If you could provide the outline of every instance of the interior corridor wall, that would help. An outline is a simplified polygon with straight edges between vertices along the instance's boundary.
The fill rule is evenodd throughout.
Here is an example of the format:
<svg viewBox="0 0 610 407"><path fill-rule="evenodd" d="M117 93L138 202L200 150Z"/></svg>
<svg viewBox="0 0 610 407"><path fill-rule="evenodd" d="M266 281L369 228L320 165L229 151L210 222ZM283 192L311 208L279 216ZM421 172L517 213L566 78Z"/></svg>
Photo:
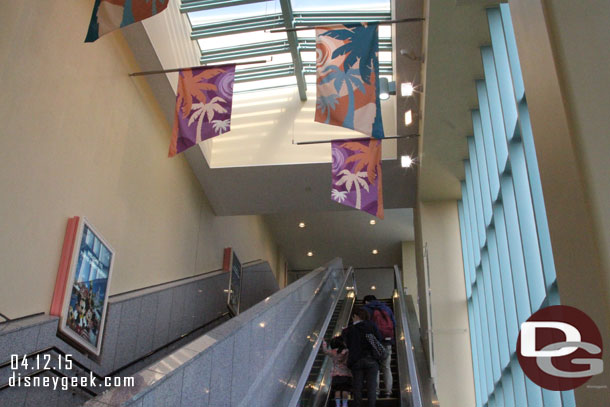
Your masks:
<svg viewBox="0 0 610 407"><path fill-rule="evenodd" d="M606 346L610 341L610 184L608 161L610 150L610 124L607 113L610 94L610 75L607 68L610 61L608 19L610 15L610 2L598 0L586 0L575 2L556 0L510 0L509 4L514 26L540 171L540 176L547 213L560 296L563 304L574 306L585 312L596 322ZM605 370L575 391L577 406L597 406L610 397L610 368L610 357L604 352Z"/></svg>
<svg viewBox="0 0 610 407"><path fill-rule="evenodd" d="M425 265L422 270L418 270L418 281L421 287L425 274L425 269L429 268L430 305L428 314L423 309L425 302L421 300L422 293L420 289L420 308L422 335L427 335L425 314L431 319L432 335L431 345L434 355L433 370L438 399L441 406L475 406L474 380L471 355L469 328L459 226L457 201L439 201L437 202L420 202L418 211L421 219L421 240L427 251L427 261L422 261Z"/></svg>
<svg viewBox="0 0 610 407"><path fill-rule="evenodd" d="M69 2L61 0L6 2L0 15L0 81L3 87L0 99L0 271L0 312L12 318L49 310L67 219L75 215L86 216L116 251L116 255L110 290L113 294L221 268L223 247L233 246L242 262L262 258L275 267L279 258L276 245L266 225L260 216L219 217L214 215L200 185L183 157L167 158L171 129L144 79L128 77L128 73L140 70L120 31L109 34L90 44L83 43L94 1Z"/></svg>

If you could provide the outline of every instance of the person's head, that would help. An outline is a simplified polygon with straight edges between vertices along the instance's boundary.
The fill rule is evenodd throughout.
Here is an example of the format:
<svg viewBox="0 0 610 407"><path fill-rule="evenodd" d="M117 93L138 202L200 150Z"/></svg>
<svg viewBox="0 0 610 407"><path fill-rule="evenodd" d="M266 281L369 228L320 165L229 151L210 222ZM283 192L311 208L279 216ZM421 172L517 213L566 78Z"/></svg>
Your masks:
<svg viewBox="0 0 610 407"><path fill-rule="evenodd" d="M353 317L354 322L368 320L369 318L369 314L365 309L361 308L358 308L353 311L352 319Z"/></svg>
<svg viewBox="0 0 610 407"><path fill-rule="evenodd" d="M373 301L375 301L378 299L373 295L366 295L363 300L365 304L367 304Z"/></svg>
<svg viewBox="0 0 610 407"><path fill-rule="evenodd" d="M340 336L336 336L331 339L330 344L331 349L338 349L336 350L343 351L341 350L345 349L345 344L342 337Z"/></svg>

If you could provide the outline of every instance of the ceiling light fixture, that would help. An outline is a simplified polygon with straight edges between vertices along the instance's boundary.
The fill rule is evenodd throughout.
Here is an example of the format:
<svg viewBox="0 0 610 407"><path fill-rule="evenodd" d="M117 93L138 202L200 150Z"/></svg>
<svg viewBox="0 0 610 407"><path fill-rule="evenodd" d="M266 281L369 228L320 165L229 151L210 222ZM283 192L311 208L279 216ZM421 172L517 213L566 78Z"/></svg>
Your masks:
<svg viewBox="0 0 610 407"><path fill-rule="evenodd" d="M415 90L412 82L408 82L404 83L401 83L401 96L405 97L409 97L412 96Z"/></svg>
<svg viewBox="0 0 610 407"><path fill-rule="evenodd" d="M379 98L382 100L388 100L391 95L396 95L396 81L389 81L389 79L385 77L381 77L379 80Z"/></svg>
<svg viewBox="0 0 610 407"><path fill-rule="evenodd" d="M376 255L377 253L378 255L378 250L377 249L373 249L372 252L372 254Z"/></svg>
<svg viewBox="0 0 610 407"><path fill-rule="evenodd" d="M413 121L413 115L411 110L409 110L405 112L404 121L405 119L405 124L406 126L410 125Z"/></svg>
<svg viewBox="0 0 610 407"><path fill-rule="evenodd" d="M312 251L308 251L310 252L307 252L307 256L310 257L312 257L314 253Z"/></svg>
<svg viewBox="0 0 610 407"><path fill-rule="evenodd" d="M298 224L299 228L305 228L306 224L303 222L301 222Z"/></svg>
<svg viewBox="0 0 610 407"><path fill-rule="evenodd" d="M373 285L369 288L372 290L376 290L376 286L374 285Z"/></svg>
<svg viewBox="0 0 610 407"><path fill-rule="evenodd" d="M404 168L408 168L413 164L413 160L411 156L409 155L404 155L402 156L401 157L401 166Z"/></svg>
<svg viewBox="0 0 610 407"><path fill-rule="evenodd" d="M371 219L369 223L371 224L369 225L374 225L376 224L376 220L375 219Z"/></svg>

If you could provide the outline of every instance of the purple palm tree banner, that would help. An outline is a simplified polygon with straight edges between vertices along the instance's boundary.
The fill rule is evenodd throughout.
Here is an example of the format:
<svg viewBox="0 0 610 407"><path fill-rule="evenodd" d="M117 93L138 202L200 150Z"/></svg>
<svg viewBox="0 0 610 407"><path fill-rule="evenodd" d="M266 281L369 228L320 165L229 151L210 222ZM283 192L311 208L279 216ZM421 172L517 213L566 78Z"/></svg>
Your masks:
<svg viewBox="0 0 610 407"><path fill-rule="evenodd" d="M180 71L172 135L169 152L169 158L205 140L230 131L235 64L218 66L210 66L192 69L185 69Z"/></svg>
<svg viewBox="0 0 610 407"><path fill-rule="evenodd" d="M352 129L372 137L380 139L384 137L379 96L378 26L378 24L349 24L331 27L320 27L316 29L316 47L317 99L315 121Z"/></svg>
<svg viewBox="0 0 610 407"><path fill-rule="evenodd" d="M339 141L332 141L332 184L331 199L337 202L369 213L382 219L384 218L382 187L381 158L381 141L376 139L369 140Z"/></svg>

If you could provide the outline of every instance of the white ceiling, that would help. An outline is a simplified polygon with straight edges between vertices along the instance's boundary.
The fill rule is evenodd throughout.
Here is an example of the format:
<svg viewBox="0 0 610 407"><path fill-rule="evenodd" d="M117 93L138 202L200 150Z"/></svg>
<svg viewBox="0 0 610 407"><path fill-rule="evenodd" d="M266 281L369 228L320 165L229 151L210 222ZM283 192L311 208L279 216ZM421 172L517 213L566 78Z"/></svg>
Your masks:
<svg viewBox="0 0 610 407"><path fill-rule="evenodd" d="M423 148L418 168L406 170L400 167L399 160L383 160L383 190L386 219L371 227L368 222L371 216L335 203L330 198L330 164L311 164L224 168L210 168L200 148L191 148L185 155L217 215L263 214L292 269L312 269L337 256L344 257L344 264L360 267L386 266L401 263L401 241L413 240L412 209L416 201L416 181L419 173L420 199L425 200L455 199L460 197L459 181L463 176L463 160L466 156L466 137L472 133L470 110L476 107L475 80L483 77L479 46L490 43L484 9L491 2L479 0L431 1L429 13L425 15L428 32L423 36L423 23L405 24L397 28L395 53L397 83L407 80L424 81L424 107L419 107L420 98L408 100L397 96L397 134L416 134L417 122L407 129L401 122L404 110L411 108L422 118L424 137L398 140L398 156L406 153L417 154L418 148ZM143 70L163 69L146 33L139 23L122 30ZM147 78L169 122L173 120L175 94L165 75L155 75ZM423 14L423 0L407 0L396 3L396 18L418 17ZM424 70L421 62L396 55L400 48L424 57ZM301 230L296 226L303 218L309 225ZM374 247L380 251L375 257L370 253ZM310 258L305 255L310 249L316 254Z"/></svg>

